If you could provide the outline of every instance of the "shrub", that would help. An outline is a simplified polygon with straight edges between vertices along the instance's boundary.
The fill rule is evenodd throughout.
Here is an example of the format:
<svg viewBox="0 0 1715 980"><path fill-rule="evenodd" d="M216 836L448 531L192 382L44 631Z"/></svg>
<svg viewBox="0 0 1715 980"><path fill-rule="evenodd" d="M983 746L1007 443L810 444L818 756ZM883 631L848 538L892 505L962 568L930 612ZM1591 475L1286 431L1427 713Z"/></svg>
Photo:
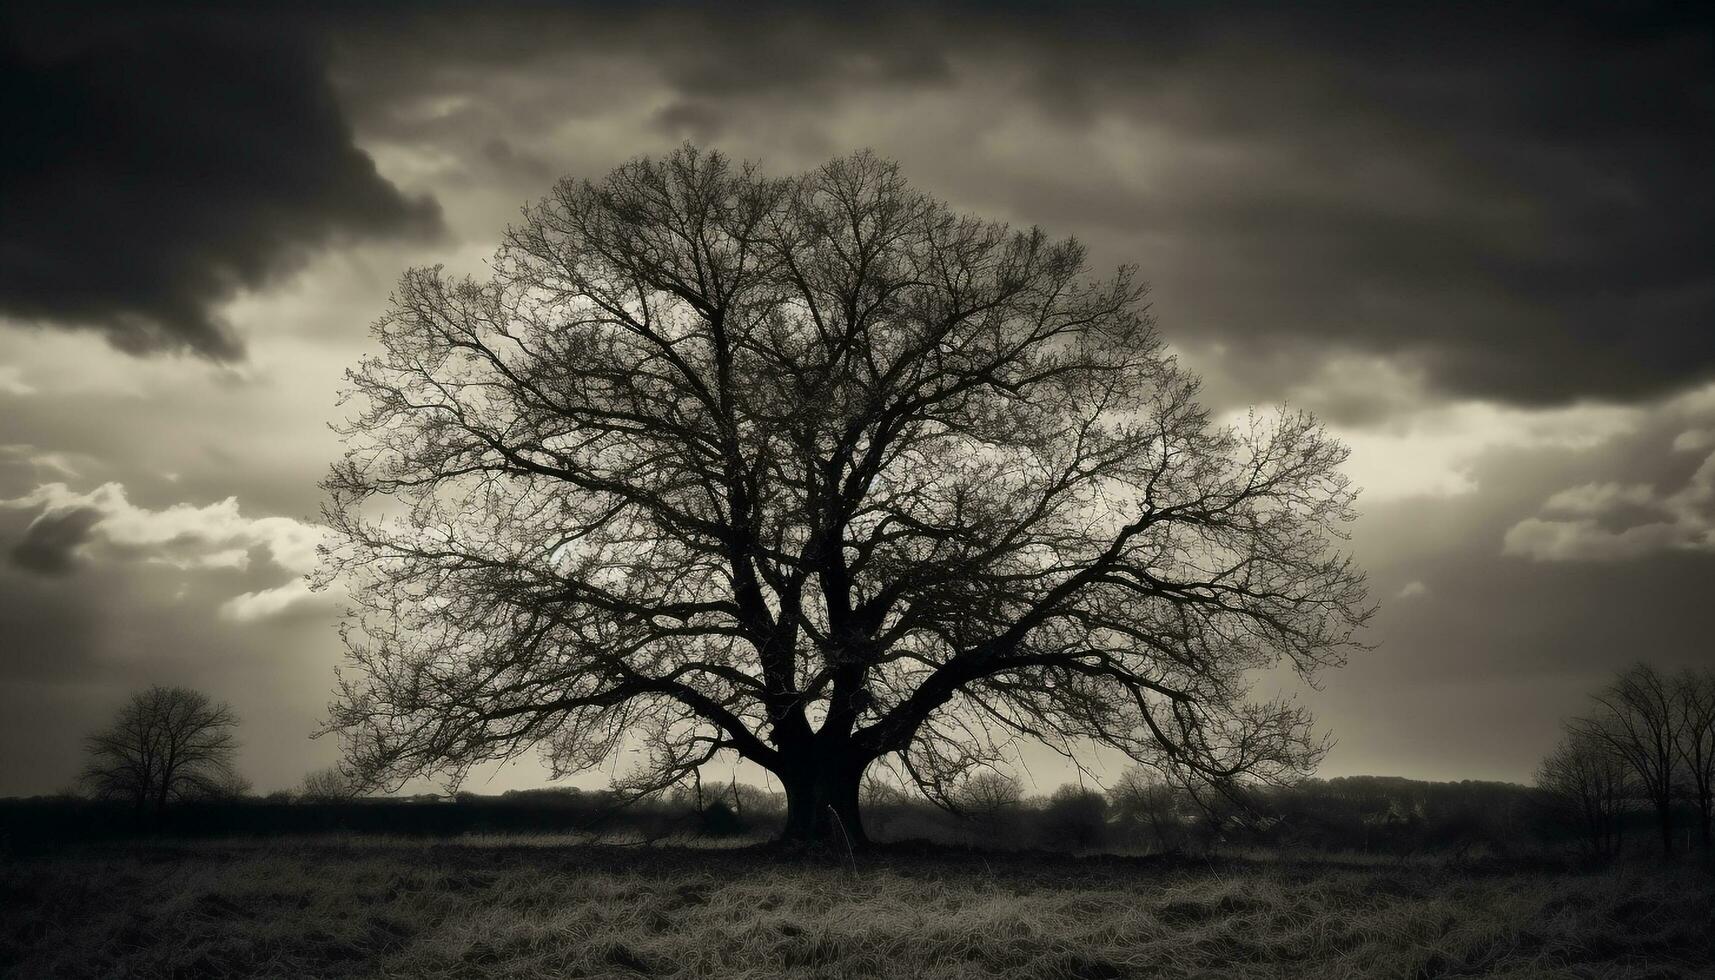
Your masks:
<svg viewBox="0 0 1715 980"><path fill-rule="evenodd" d="M1089 788L1067 784L1057 789L1042 807L1039 825L1042 845L1055 849L1085 850L1101 846L1107 839L1108 802L1102 794Z"/></svg>

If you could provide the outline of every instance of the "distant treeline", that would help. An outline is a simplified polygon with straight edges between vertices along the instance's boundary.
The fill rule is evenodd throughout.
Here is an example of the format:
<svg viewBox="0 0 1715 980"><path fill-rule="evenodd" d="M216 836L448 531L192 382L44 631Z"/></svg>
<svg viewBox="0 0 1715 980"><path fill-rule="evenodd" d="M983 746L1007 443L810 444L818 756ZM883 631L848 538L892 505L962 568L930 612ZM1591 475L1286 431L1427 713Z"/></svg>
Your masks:
<svg viewBox="0 0 1715 980"><path fill-rule="evenodd" d="M1242 803L1144 779L1123 779L1105 793L1069 785L1048 796L1026 797L1006 778L970 785L948 810L879 783L868 788L863 810L869 834L880 841L914 839L985 847L1195 853L1221 848L1250 847L1381 854L1519 855L1574 849L1577 835L1539 790L1508 783L1468 781L1449 783L1364 776L1307 780L1295 785L1255 790ZM127 804L66 796L0 800L0 845L21 848L158 835L202 838L307 835L341 833L437 836L488 834L598 833L648 839L687 835L770 835L784 816L784 797L752 786L730 785L698 795L687 790L631 803L609 792L554 788L500 794L328 800L281 795L188 801L144 817ZM1641 804L1634 815L1639 845L1647 843L1649 814Z"/></svg>
<svg viewBox="0 0 1715 980"><path fill-rule="evenodd" d="M1484 781L1432 782L1395 777L1359 776L1305 780L1290 786L1253 788L1237 799L1156 782L1123 779L1105 794L1067 785L1048 797L1027 798L998 806L961 806L958 815L912 800L876 801L865 810L870 833L882 839L923 837L947 842L1054 849L1109 849L1158 853L1197 853L1234 848L1406 855L1522 856L1579 851L1580 828L1567 822L1557 801L1544 791L1516 784ZM1639 848L1647 848L1650 819L1646 802L1639 800L1626 823Z"/></svg>
<svg viewBox="0 0 1715 980"><path fill-rule="evenodd" d="M215 837L308 835L345 833L438 836L491 833L500 834L594 832L639 833L654 836L702 830L690 813L666 800L648 800L625 806L613 794L569 789L513 791L496 796L461 793L454 796L379 797L338 800L296 798L284 793L261 797L190 800L141 815L126 802L62 796L0 800L0 842L22 845L38 842L117 839L145 836Z"/></svg>

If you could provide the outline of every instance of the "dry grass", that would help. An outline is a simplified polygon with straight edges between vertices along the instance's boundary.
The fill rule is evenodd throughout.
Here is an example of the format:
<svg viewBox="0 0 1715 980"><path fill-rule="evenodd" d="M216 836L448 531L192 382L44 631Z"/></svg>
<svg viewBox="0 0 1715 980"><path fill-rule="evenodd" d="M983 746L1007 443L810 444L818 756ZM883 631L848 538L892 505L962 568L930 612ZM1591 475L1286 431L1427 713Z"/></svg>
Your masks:
<svg viewBox="0 0 1715 980"><path fill-rule="evenodd" d="M1279 977L1356 978L1461 976L1659 978L1709 975L1715 944L1715 887L1705 872L1628 869L1593 874L1497 869L1478 871L1416 866L1251 862L1196 866L1132 860L884 854L859 859L856 873L751 851L608 847L564 842L482 839L432 843L354 839L87 849L0 864L0 974L19 977L574 977L578 976L769 977Z"/></svg>

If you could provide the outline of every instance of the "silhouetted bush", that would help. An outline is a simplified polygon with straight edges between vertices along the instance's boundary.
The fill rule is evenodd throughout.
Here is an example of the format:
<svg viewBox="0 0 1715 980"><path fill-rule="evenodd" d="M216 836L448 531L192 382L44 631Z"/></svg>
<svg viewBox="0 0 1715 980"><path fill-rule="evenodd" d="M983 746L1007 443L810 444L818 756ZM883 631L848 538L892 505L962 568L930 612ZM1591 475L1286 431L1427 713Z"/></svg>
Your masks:
<svg viewBox="0 0 1715 980"><path fill-rule="evenodd" d="M723 800L717 800L697 813L698 830L706 836L734 836L749 832L750 826Z"/></svg>
<svg viewBox="0 0 1715 980"><path fill-rule="evenodd" d="M1067 784L1057 789L1039 809L1036 838L1043 847L1054 849L1087 850L1103 846L1107 841L1108 800L1100 793L1088 788Z"/></svg>

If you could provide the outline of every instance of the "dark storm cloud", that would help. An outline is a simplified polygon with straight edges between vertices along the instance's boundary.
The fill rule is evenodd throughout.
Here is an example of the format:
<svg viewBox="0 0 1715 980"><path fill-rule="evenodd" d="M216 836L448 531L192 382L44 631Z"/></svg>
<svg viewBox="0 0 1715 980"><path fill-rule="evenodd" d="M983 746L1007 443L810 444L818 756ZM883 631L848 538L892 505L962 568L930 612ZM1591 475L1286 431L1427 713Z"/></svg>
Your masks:
<svg viewBox="0 0 1715 980"><path fill-rule="evenodd" d="M279 14L124 17L12 17L2 55L8 134L0 175L6 223L0 242L0 313L99 329L128 350L182 348L232 358L239 344L216 310L237 288L265 283L331 237L420 233L436 224L433 206L404 198L352 143L347 107L376 135L442 145L472 136L473 155L540 194L554 168L502 134L600 114L621 88L661 83L671 96L652 113L656 132L718 143L762 126L791 127L842 100L893 93L908 114L911 94L965 88L1009 93L994 125L1034 113L1048 124L1092 128L1116 119L1228 148L1236 158L1214 168L1178 168L1128 190L1063 174L1006 172L1012 161L974 144L923 147L969 165L953 192L976 208L1004 201L1055 231L1114 241L1115 258L1149 258L1171 340L1190 346L1222 344L1253 396L1278 396L1283 365L1299 374L1331 348L1408 359L1440 390L1534 404L1587 396L1633 399L1688 385L1715 372L1715 94L1710 19L1691 5L1446 5L1348 9L1237 4L825 8L751 5L743 9L651 5L312 9L302 30ZM639 69L574 93L555 83L593 57L628 57ZM1143 235L1171 242L1166 255L1139 255L1126 241ZM464 106L419 112L426 97L461 96ZM336 101L323 51L332 51L346 107ZM837 153L850 137L809 133Z"/></svg>
<svg viewBox="0 0 1715 980"><path fill-rule="evenodd" d="M75 557L78 547L87 541L94 526L102 520L103 514L94 508L84 507L57 513L45 514L33 521L9 553L12 562L20 568L43 575L65 575L76 567Z"/></svg>
<svg viewBox="0 0 1715 980"><path fill-rule="evenodd" d="M1199 296L1198 325L1248 358L1258 387L1281 372L1275 355L1308 349L1301 366L1330 347L1406 357L1421 364L1443 391L1528 403L1558 402L1581 396L1637 398L1707 378L1715 364L1715 168L1715 68L1709 23L1642 5L1619 8L1442 5L1423 9L1209 13L1190 51L1164 65L1137 67L1116 52L1105 66L1082 69L1065 48L1042 98L1080 99L1094 109L1172 118L1186 130L1235 140L1257 163L1234 168L1246 181L1186 182L1178 202L1152 197L1109 218L1141 229L1162 221L1207 259L1206 274L1192 273L1178 292ZM1148 62L1148 15L1141 15L1120 32ZM1154 93L1175 91L1185 109ZM1099 199L1085 213L1099 221Z"/></svg>
<svg viewBox="0 0 1715 980"><path fill-rule="evenodd" d="M1129 189L1077 177L1078 147L1067 147L1064 173L1025 172L1005 151L926 132L915 149L952 162L937 165L959 183L942 191L978 208L1002 203L1051 229L1113 243L1115 258L1148 258L1171 341L1223 345L1254 397L1280 394L1284 367L1299 376L1331 350L1391 356L1423 369L1435 390L1543 405L1587 397L1635 400L1688 386L1715 370L1715 68L1710 17L1695 6L1670 4L1297 6L1231 5L974 5L934 9L676 8L654 5L469 12L437 8L404 22L377 17L344 25L351 96L375 131L410 140L494 124L497 111L545 125L567 115L591 115L625 87L660 82L672 96L652 117L659 132L705 141L744 140L761 128L817 127L824 110L846 100L892 93L906 115L914 92L1010 93L998 113L972 124L1001 126L1032 115L1050 146L1060 125L1093 130L1115 119L1225 151L1217 166L1178 166ZM627 57L640 66L603 88L567 93L554 84L588 57ZM458 113L400 112L426 91L477 96ZM1170 243L1145 256L1131 242L1144 235ZM832 153L852 148L819 131ZM505 96L484 102L484 85Z"/></svg>
<svg viewBox="0 0 1715 980"><path fill-rule="evenodd" d="M410 200L378 174L372 160L357 147L329 83L317 42L273 19L248 21L80 9L0 17L0 118L6 120L0 166L0 315L61 327L98 330L117 347L135 353L185 349L220 361L241 357L244 344L221 320L218 306L240 289L261 286L294 269L309 251L338 238L429 234L439 228L439 209L429 200Z"/></svg>

